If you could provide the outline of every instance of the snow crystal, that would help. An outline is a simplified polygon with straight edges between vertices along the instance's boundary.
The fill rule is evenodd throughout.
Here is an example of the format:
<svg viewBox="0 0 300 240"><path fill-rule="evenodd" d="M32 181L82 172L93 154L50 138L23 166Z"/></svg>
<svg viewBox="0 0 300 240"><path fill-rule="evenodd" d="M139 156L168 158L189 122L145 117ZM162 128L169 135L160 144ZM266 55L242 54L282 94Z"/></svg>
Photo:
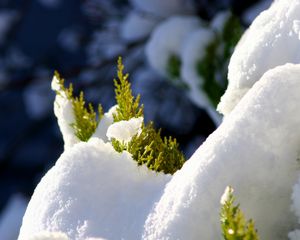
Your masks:
<svg viewBox="0 0 300 240"><path fill-rule="evenodd" d="M172 17L158 25L152 33L149 41L146 46L146 54L148 61L153 68L154 69L163 76L168 77L169 75L167 72L167 65L169 60L171 56L175 56L179 57L181 55L182 47L184 40L188 35L190 33L200 27L201 23L199 19L195 17L180 16Z"/></svg>
<svg viewBox="0 0 300 240"><path fill-rule="evenodd" d="M121 121L114 123L110 126L109 127L107 131L107 135L108 139L113 139L113 138L124 143L128 143L132 138L132 137L141 132L141 129L143 121L143 117L138 117L140 118L131 118L130 120L126 121Z"/></svg>
<svg viewBox="0 0 300 240"><path fill-rule="evenodd" d="M300 133L294 129L299 129L300 121L299 103L300 99L300 83L299 79L300 71L300 65L287 64L268 71L253 87L217 129L173 177L166 187L164 193L145 223L144 239L220 239L221 235L219 215L220 207L220 198L226 186L231 185L235 190L235 195L247 217L255 220L261 239L286 239L287 233L295 228L296 220L293 214L289 209L291 202L292 185L296 182L299 172L297 159L300 145Z"/></svg>
<svg viewBox="0 0 300 240"><path fill-rule="evenodd" d="M193 9L194 9L192 2L189 0L163 0L165 1L157 0L130 0L130 1L134 7L147 13L160 17L168 17L172 15L178 14L182 14L193 13Z"/></svg>
<svg viewBox="0 0 300 240"><path fill-rule="evenodd" d="M64 232L71 240L79 240L89 238L126 239L140 239L144 222L154 203L161 196L164 186L170 179L170 175L150 171L146 166L138 166L128 152L117 153L111 145L97 138L93 138L86 142L81 142L66 150L58 160L56 164L43 178L37 187L30 201L23 220L23 224L20 231L19 240L27 240L29 236L44 231Z"/></svg>
<svg viewBox="0 0 300 240"><path fill-rule="evenodd" d="M71 124L75 122L75 119L73 111L72 103L67 97L65 93L66 92L61 91L59 83L59 80L54 76L52 81L51 86L54 91L59 91L59 94L56 94L56 96L54 104L54 111L55 115L57 118L59 127L63 137L64 143L64 148L66 149L72 147L72 146L80 141L76 136L74 130L71 126Z"/></svg>
<svg viewBox="0 0 300 240"><path fill-rule="evenodd" d="M136 41L146 37L149 35L158 22L158 20L145 14L140 13L135 11L131 11L124 20L124 21L121 26L121 37L125 40L129 42Z"/></svg>
<svg viewBox="0 0 300 240"><path fill-rule="evenodd" d="M299 34L294 31L293 27L295 21L299 20L300 0L278 0L273 3L269 9L261 13L254 21L250 27L242 37L235 50L230 61L228 75L229 83L228 88L219 105L218 110L225 115L229 113L252 86L255 82L259 80L266 71L280 65L287 63L300 63Z"/></svg>
<svg viewBox="0 0 300 240"><path fill-rule="evenodd" d="M29 240L68 240L68 238L66 234L59 232L49 232L43 231L45 232L41 232L37 234L35 234L32 236L27 239Z"/></svg>
<svg viewBox="0 0 300 240"><path fill-rule="evenodd" d="M1 212L0 219L0 233L1 239L6 240L16 240L19 233L19 230L22 222L22 218L25 212L27 205L27 200L22 196L18 194L16 195L15 195L10 199L8 204L6 208Z"/></svg>

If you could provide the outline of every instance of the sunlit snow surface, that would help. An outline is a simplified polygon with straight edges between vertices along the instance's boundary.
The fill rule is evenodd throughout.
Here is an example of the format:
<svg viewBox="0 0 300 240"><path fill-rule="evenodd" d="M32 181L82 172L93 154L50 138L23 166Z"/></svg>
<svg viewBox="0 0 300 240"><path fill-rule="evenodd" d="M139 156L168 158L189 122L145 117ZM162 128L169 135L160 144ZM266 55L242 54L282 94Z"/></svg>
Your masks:
<svg viewBox="0 0 300 240"><path fill-rule="evenodd" d="M160 197L166 182L170 180L170 176L151 171L145 166L138 167L136 163L127 152L117 153L109 143L105 143L97 138L93 138L87 143L79 143L64 152L55 165L43 178L37 187L28 206L20 233L19 240L27 240L30 236L43 231L55 232L56 231L65 233L71 239L84 239L90 237L98 237L110 239L140 239L145 220L153 205Z"/></svg>
<svg viewBox="0 0 300 240"><path fill-rule="evenodd" d="M253 85L268 70L280 65L287 63L300 63L300 41L299 36L300 24L300 0L276 0L269 9L263 12L257 17L243 36L235 50L230 61L228 75L229 81L229 85L226 92L222 98L217 109L226 116L233 109L240 100Z"/></svg>
<svg viewBox="0 0 300 240"><path fill-rule="evenodd" d="M231 185L236 190L235 195L247 217L254 219L260 235L262 239L286 239L288 232L294 228L297 222L294 215L290 210L292 187L299 175L297 158L300 144L300 132L294 130L300 127L300 114L299 110L300 94L300 65L293 65L289 64L270 70L252 88L220 126L195 153L182 169L176 173L166 188L154 211L150 215L146 223L144 237L150 239L220 239L221 235L219 222L220 200L226 186Z"/></svg>

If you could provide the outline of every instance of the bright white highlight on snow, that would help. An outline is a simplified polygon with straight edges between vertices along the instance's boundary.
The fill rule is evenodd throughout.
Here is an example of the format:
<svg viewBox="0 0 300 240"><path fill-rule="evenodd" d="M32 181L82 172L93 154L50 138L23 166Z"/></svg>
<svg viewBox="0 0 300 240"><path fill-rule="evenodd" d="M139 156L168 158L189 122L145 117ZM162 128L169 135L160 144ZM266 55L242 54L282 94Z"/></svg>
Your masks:
<svg viewBox="0 0 300 240"><path fill-rule="evenodd" d="M126 239L140 239L144 223L155 201L159 199L166 183L170 180L170 176L152 171L145 166L138 166L128 152L117 153L111 145L97 138L93 138L86 142L81 142L66 150L58 160L56 164L43 178L37 187L27 208L20 233L19 240L28 240L29 237L42 231L52 232L56 231L65 233L71 240L81 240L87 238Z"/></svg>
<svg viewBox="0 0 300 240"><path fill-rule="evenodd" d="M285 239L288 233L297 222L290 208L292 188L299 174L297 158L300 144L300 132L294 130L300 127L300 114L299 110L300 94L300 65L287 64L268 71L251 89L222 124L206 141L184 165L182 169L176 172L166 188L154 211L150 214L146 222L144 235L144 239L220 239L221 235L219 218L220 204L220 197L227 185L231 185L236 191L236 197L242 205L246 216L254 220L261 239Z"/></svg>
<svg viewBox="0 0 300 240"><path fill-rule="evenodd" d="M230 60L228 76L229 82L229 86L218 107L219 111L226 116L236 105L240 100L253 85L268 70L280 65L287 63L300 63L300 44L299 33L295 29L295 21L299 21L300 4L300 0L279 0L274 2L270 8L259 15L244 34Z"/></svg>
<svg viewBox="0 0 300 240"><path fill-rule="evenodd" d="M223 205L229 200L230 192L232 189L230 186L227 186L222 196L220 201L221 205Z"/></svg>
<svg viewBox="0 0 300 240"><path fill-rule="evenodd" d="M147 58L152 68L162 75L162 76L169 77L169 73L167 72L167 68L168 62L171 56L180 56L182 52L183 43L189 33L193 32L201 26L201 22L198 18L189 16L174 16L161 23L152 33L150 39L147 44L145 49Z"/></svg>
<svg viewBox="0 0 300 240"><path fill-rule="evenodd" d="M35 234L32 236L27 239L29 240L69 240L69 239L66 234L59 232L49 232L43 231L45 232L42 232Z"/></svg>
<svg viewBox="0 0 300 240"><path fill-rule="evenodd" d="M108 112L104 114L96 129L94 135L93 133L92 137L96 137L101 139L105 142L109 141L108 140L107 135L106 137L107 131L109 127L113 122L113 114L116 114L116 110L117 106L116 104L115 106L111 107Z"/></svg>
<svg viewBox="0 0 300 240"><path fill-rule="evenodd" d="M127 121L120 121L112 124L108 129L106 134L109 140L114 139L115 139L126 144L127 143L131 141L132 137L140 133L141 132L141 128L144 120L142 116L138 118L133 118Z"/></svg>
<svg viewBox="0 0 300 240"><path fill-rule="evenodd" d="M57 118L59 127L63 137L64 143L64 148L67 149L71 147L75 144L79 142L79 140L76 136L74 130L71 126L71 124L75 122L75 117L73 111L72 103L67 97L64 91L62 91L59 84L59 80L54 76L51 84L51 88L55 91L60 93L56 95L54 105L54 111L55 115Z"/></svg>

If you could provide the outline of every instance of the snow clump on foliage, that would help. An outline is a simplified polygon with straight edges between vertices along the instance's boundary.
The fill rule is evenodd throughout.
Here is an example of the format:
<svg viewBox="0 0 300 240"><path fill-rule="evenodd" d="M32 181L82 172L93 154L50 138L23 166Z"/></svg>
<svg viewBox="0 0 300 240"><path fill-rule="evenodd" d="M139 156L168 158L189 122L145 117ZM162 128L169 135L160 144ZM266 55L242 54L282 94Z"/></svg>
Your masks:
<svg viewBox="0 0 300 240"><path fill-rule="evenodd" d="M261 13L253 22L238 44L234 52L230 61L228 74L229 84L227 89L218 107L219 111L226 116L236 105L245 94L253 86L255 82L259 80L266 71L280 65L287 63L300 63L299 47L300 40L299 36L300 32L300 24L299 20L300 0L278 0L273 3L269 9Z"/></svg>

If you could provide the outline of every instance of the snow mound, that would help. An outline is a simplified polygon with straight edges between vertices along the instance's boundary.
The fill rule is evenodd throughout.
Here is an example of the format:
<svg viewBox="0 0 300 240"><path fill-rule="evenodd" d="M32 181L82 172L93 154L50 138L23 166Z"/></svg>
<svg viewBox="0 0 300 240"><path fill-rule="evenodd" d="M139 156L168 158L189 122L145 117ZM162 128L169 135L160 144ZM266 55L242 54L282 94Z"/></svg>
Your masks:
<svg viewBox="0 0 300 240"><path fill-rule="evenodd" d="M287 63L300 63L300 41L299 37L300 7L300 0L278 0L273 3L269 9L261 13L254 21L250 27L245 33L236 48L230 60L228 76L229 82L228 88L221 100L218 109L222 114L227 115L254 84L268 70L280 65Z"/></svg>
<svg viewBox="0 0 300 240"><path fill-rule="evenodd" d="M88 143L82 142L77 144L63 153L55 165L43 178L35 190L23 219L23 223L18 240L26 240L31 236L42 231L55 232L63 232L72 240L91 238L124 239L140 239L146 218L153 206L154 202L158 200L161 195L166 182L170 180L170 175L161 174L151 171L145 166L138 167L128 152L117 153L111 145L97 138L91 138Z"/></svg>
<svg viewBox="0 0 300 240"><path fill-rule="evenodd" d="M184 40L189 34L197 29L201 26L201 22L198 18L190 16L175 16L170 18L158 25L152 33L145 50L148 61L153 69L155 70L163 76L168 77L167 69L167 65L169 60L171 56L175 56L179 57L181 55L182 47Z"/></svg>
<svg viewBox="0 0 300 240"><path fill-rule="evenodd" d="M220 126L205 142L173 177L166 187L164 193L145 223L144 239L221 239L219 218L220 200L226 186L231 185L235 190L235 194L246 216L255 220L261 239L286 239L288 232L296 228L297 221L290 210L292 187L296 181L299 173L297 158L299 153L300 139L300 134L298 130L300 125L300 113L299 109L300 97L300 65L287 64L270 70L257 82Z"/></svg>
<svg viewBox="0 0 300 240"><path fill-rule="evenodd" d="M181 55L182 62L181 69L181 76L183 81L187 84L189 88L188 95L191 100L198 106L203 108L207 110L209 114L218 126L221 122L221 116L217 113L215 109L210 102L205 92L201 88L203 85L204 81L197 71L197 62L201 60L205 57L206 51L207 46L216 38L215 34L213 30L204 28L199 28L199 29L189 34L183 44Z"/></svg>

